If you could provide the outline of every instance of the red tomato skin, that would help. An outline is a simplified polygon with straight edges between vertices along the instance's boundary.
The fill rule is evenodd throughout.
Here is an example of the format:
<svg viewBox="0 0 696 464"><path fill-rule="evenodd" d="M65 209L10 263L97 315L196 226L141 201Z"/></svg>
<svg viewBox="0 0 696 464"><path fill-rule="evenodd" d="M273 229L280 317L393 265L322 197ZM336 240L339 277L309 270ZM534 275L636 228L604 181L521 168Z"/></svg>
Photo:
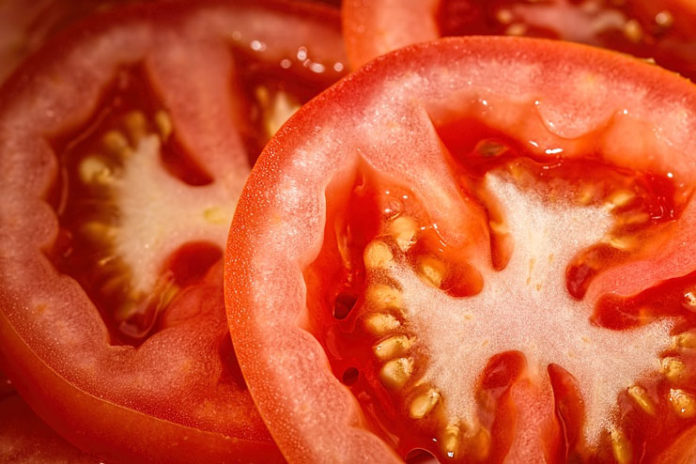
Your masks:
<svg viewBox="0 0 696 464"><path fill-rule="evenodd" d="M300 271L314 259L323 240L326 202L325 193L330 180L347 177L360 161L418 190L418 172L427 172L431 152L440 149L428 144L429 132L419 126L418 115L432 125L448 118L445 108L457 107L448 98L452 89L478 85L509 96L529 91L565 117L554 121L567 126L556 134L570 140L610 117L605 108L631 108L635 117L666 137L652 155L630 160L640 169L680 172L685 180L696 173L696 163L688 156L696 147L685 134L696 125L696 89L687 81L667 71L618 54L579 45L540 40L472 37L447 39L408 47L374 60L303 107L267 145L245 187L233 221L226 254L225 289L228 318L241 367L257 405L276 442L291 461L306 462L397 462L393 451L365 426L363 414L349 390L332 375L324 349L304 327L309 315L305 314L307 290ZM694 258L681 256L676 261L671 258L626 277L626 288L688 272L696 266ZM602 81L583 96L574 96L565 79L572 71L589 73ZM653 115L656 101L662 110L680 108L684 115L678 129ZM502 65L524 68L531 63L544 68L544 79L519 78ZM410 77L424 84L425 90L412 85L402 111L385 110L400 99L402 89ZM535 129L509 128L519 140L535 140ZM623 154L607 151L607 160L620 166L631 146L629 138ZM406 120L409 124L398 134L408 139L404 141L395 136L380 140L380 135L396 128ZM604 149L590 143L567 154L571 157ZM427 117L411 108L420 105L431 110ZM373 121L369 117L381 117L395 124ZM551 448L545 456L556 456L557 450ZM633 86L646 94L634 95ZM685 224L694 222L685 212ZM620 91L611 86L621 81ZM560 432L549 425L556 437Z"/></svg>

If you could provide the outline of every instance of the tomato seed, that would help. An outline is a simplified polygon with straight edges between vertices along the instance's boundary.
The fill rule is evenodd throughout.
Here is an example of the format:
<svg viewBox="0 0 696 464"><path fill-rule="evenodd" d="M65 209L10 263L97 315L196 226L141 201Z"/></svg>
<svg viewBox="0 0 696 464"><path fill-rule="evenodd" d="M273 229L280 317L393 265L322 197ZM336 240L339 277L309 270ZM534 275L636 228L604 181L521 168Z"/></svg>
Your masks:
<svg viewBox="0 0 696 464"><path fill-rule="evenodd" d="M366 291L366 301L374 310L397 309L401 309L403 302L401 291L393 287L383 284L377 284L369 287Z"/></svg>
<svg viewBox="0 0 696 464"><path fill-rule="evenodd" d="M443 281L448 273L444 262L430 256L424 256L419 259L418 269L419 275L423 281L437 288L441 287Z"/></svg>
<svg viewBox="0 0 696 464"><path fill-rule="evenodd" d="M692 395L681 389L670 389L669 400L675 413L681 418L687 419L696 416L696 398Z"/></svg>
<svg viewBox="0 0 696 464"><path fill-rule="evenodd" d="M392 315L387 313L378 312L369 314L365 319L364 322L365 327L369 333L376 335L381 335L385 333L399 328L401 324L397 318Z"/></svg>
<svg viewBox="0 0 696 464"><path fill-rule="evenodd" d="M440 398L439 392L433 388L429 388L427 392L416 397L411 403L409 410L409 416L414 419L421 419L430 413L438 402Z"/></svg>
<svg viewBox="0 0 696 464"><path fill-rule="evenodd" d="M173 131L173 125L170 117L168 113L164 110L160 110L155 113L154 119L155 125L163 141L167 140Z"/></svg>
<svg viewBox="0 0 696 464"><path fill-rule="evenodd" d="M403 355L413 344L414 340L404 335L400 335L391 337L380 342L373 347L373 352L379 359L384 360L390 359L394 357Z"/></svg>
<svg viewBox="0 0 696 464"><path fill-rule="evenodd" d="M399 216L391 222L388 229L400 249L405 253L414 244L418 226L416 222L413 218L406 216Z"/></svg>
<svg viewBox="0 0 696 464"><path fill-rule="evenodd" d="M680 360L676 358L672 357L667 357L662 360L662 371L665 376L671 383L676 384L683 380L685 375L686 368L684 363Z"/></svg>
<svg viewBox="0 0 696 464"><path fill-rule="evenodd" d="M648 395L646 391L643 387L637 386L632 386L627 389L628 394L639 407L648 414L653 415L655 412L654 406Z"/></svg>
<svg viewBox="0 0 696 464"><path fill-rule="evenodd" d="M401 388L410 378L414 369L414 360L411 358L398 358L389 361L384 365L380 371L380 378L385 385L390 388Z"/></svg>
<svg viewBox="0 0 696 464"><path fill-rule="evenodd" d="M618 464L629 464L632 460L632 451L630 443L623 432L617 429L611 429L610 434L613 455Z"/></svg>
<svg viewBox="0 0 696 464"><path fill-rule="evenodd" d="M393 255L388 245L382 241L378 240L374 240L367 245L364 252L363 258L366 269L379 269L387 267L393 261Z"/></svg>

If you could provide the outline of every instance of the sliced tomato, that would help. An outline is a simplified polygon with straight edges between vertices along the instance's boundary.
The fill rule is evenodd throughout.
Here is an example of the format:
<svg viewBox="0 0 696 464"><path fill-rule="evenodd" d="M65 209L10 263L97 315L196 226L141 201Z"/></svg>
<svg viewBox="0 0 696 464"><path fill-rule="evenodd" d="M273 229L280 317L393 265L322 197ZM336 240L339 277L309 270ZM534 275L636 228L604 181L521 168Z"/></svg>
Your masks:
<svg viewBox="0 0 696 464"><path fill-rule="evenodd" d="M294 109L342 74L341 37L337 10L302 3L199 1L142 5L115 10L67 30L15 73L0 90L0 169L2 174L0 214L0 363L21 395L46 422L79 448L110 462L274 462L283 460L257 413L238 369L225 320L220 259L236 199L260 147Z"/></svg>
<svg viewBox="0 0 696 464"><path fill-rule="evenodd" d="M40 0L29 2L21 0L4 0L0 5L0 82L4 81L9 74L16 68L27 55L35 51L51 36L68 25L94 11L109 9L119 4L130 2L132 0L73 0L69 1L53 0Z"/></svg>
<svg viewBox="0 0 696 464"><path fill-rule="evenodd" d="M590 462L649 463L666 456L693 456L692 430L696 423L696 320L694 230L696 88L687 80L636 59L586 46L532 38L452 38L405 48L375 60L304 106L267 145L241 194L228 242L225 291L229 322L240 366L259 411L281 450L291 462L397 462L436 457L440 462L537 463Z"/></svg>
<svg viewBox="0 0 696 464"><path fill-rule="evenodd" d="M666 0L654 1L632 0L623 1L603 0L553 0L543 1L521 0L414 0L410 1L388 0L346 0L343 5L343 14L347 49L351 64L356 67L377 56L405 45L447 36L472 35L505 35L539 37L573 41L613 49L651 60L692 79L696 79L696 34L692 25L696 22L696 6L692 0Z"/></svg>

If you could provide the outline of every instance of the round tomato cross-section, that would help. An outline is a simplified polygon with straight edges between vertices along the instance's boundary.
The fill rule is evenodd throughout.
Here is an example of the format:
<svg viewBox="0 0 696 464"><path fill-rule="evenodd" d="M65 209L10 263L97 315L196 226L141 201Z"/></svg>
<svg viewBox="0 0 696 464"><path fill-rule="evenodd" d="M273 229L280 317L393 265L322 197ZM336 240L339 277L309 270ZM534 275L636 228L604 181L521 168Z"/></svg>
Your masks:
<svg viewBox="0 0 696 464"><path fill-rule="evenodd" d="M242 372L264 421L286 457L297 462L395 462L428 457L451 463L685 462L695 453L690 439L696 431L696 274L693 133L696 123L696 88L687 80L636 59L600 49L555 41L503 38L453 38L405 48L377 59L304 106L267 145L241 194L228 242L225 291L229 323Z"/></svg>
<svg viewBox="0 0 696 464"><path fill-rule="evenodd" d="M110 462L277 462L283 460L253 405L237 365L224 313L221 258L237 196L262 145L295 109L344 73L339 14L332 7L279 1L213 1L161 2L117 8L64 31L22 67L0 88L0 196L0 365L24 399L55 431L92 456Z"/></svg>

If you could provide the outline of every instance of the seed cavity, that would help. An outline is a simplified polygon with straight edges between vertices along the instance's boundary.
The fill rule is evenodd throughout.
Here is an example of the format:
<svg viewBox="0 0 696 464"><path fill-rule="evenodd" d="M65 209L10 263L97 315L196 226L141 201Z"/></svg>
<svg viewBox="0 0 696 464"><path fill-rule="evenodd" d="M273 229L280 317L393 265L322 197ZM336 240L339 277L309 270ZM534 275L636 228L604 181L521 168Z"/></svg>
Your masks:
<svg viewBox="0 0 696 464"><path fill-rule="evenodd" d="M679 389L670 389L669 396L669 401L675 413L681 418L687 419L696 416L696 398L686 391Z"/></svg>
<svg viewBox="0 0 696 464"><path fill-rule="evenodd" d="M399 389L408 381L413 373L414 367L414 360L411 358L398 358L389 361L380 369L380 378L384 385L393 389Z"/></svg>
<svg viewBox="0 0 696 464"><path fill-rule="evenodd" d="M414 419L422 419L431 412L440 399L440 395L438 391L433 388L429 388L426 392L417 396L411 403L409 409L409 416Z"/></svg>

